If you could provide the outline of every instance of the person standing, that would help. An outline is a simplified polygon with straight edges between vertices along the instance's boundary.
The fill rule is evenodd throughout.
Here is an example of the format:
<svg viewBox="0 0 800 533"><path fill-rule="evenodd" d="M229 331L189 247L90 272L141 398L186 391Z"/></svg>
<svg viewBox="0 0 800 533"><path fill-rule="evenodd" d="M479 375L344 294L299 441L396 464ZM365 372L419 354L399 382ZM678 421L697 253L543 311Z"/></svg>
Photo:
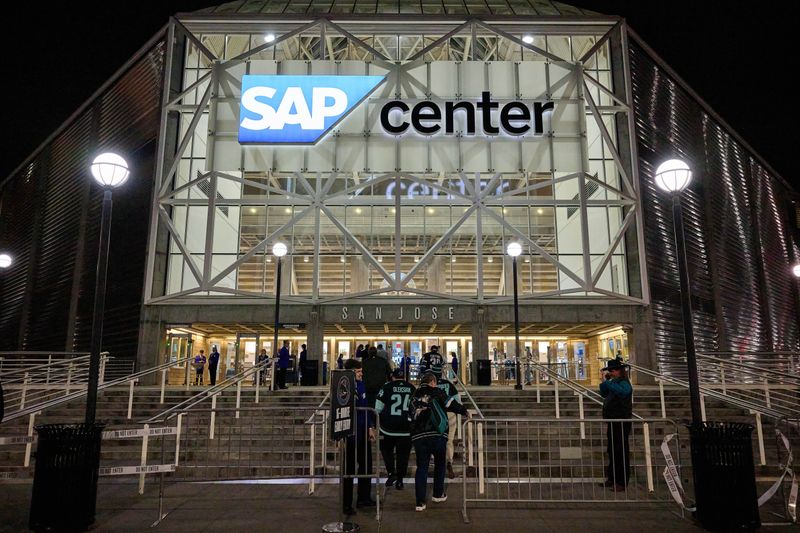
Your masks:
<svg viewBox="0 0 800 533"><path fill-rule="evenodd" d="M337 359L337 369L341 370L344 369L344 354L340 353Z"/></svg>
<svg viewBox="0 0 800 533"><path fill-rule="evenodd" d="M200 349L199 354L194 357L193 364L196 372L195 381L195 385L203 385L203 376L205 365L207 361L204 350Z"/></svg>
<svg viewBox="0 0 800 533"><path fill-rule="evenodd" d="M371 479L365 476L372 472L372 448L371 443L376 439L374 418L371 411L363 408L368 407L363 378L362 366L361 361L349 358L345 364L345 370L354 370L356 382L356 425L354 434L345 440L345 476L354 476L357 471L359 476L357 494L357 507L375 506L376 502L371 497ZM346 477L342 480L344 485L343 496L343 513L348 516L357 513L352 505L353 499L353 477Z"/></svg>
<svg viewBox="0 0 800 533"><path fill-rule="evenodd" d="M260 385L264 384L266 380L266 376L269 359L266 349L262 348L260 353L256 361L256 365L260 368L260 372L256 372L261 376L254 376L254 379L260 379Z"/></svg>
<svg viewBox="0 0 800 533"><path fill-rule="evenodd" d="M208 365L210 384L212 387L216 385L217 372L220 355L216 345L212 345L212 351L208 359Z"/></svg>
<svg viewBox="0 0 800 533"><path fill-rule="evenodd" d="M286 376L290 361L289 341L284 339L283 345L279 352L278 357L277 385L279 389L287 389L286 382Z"/></svg>
<svg viewBox="0 0 800 533"><path fill-rule="evenodd" d="M368 351L365 358L362 362L364 384L369 408L375 408L375 401L382 386L390 380L391 373L391 369L387 361L377 356L377 349L373 346Z"/></svg>
<svg viewBox="0 0 800 533"><path fill-rule="evenodd" d="M432 502L439 503L446 501L445 480L446 449L449 430L447 417L445 413L449 411L469 417L466 408L452 398L448 400L442 390L437 387L437 378L432 372L426 372L421 379L421 385L412 396L411 417L411 436L417 459L417 466L415 479L416 511L424 511L426 507L427 479L429 465L432 456L434 461L434 485Z"/></svg>
<svg viewBox="0 0 800 533"><path fill-rule="evenodd" d="M410 356L406 354L401 356L401 361L399 367L403 371L405 380L410 382L411 368L412 363Z"/></svg>
<svg viewBox="0 0 800 533"><path fill-rule="evenodd" d="M600 385L600 394L603 398L603 418L607 420L618 420L607 423L607 453L609 462L606 471L606 480L602 485L607 487L616 492L625 491L630 476L629 437L632 423L628 421L632 416L632 399L633 389L628 377L627 370L628 366L618 359L611 359L601 371L605 372L605 380Z"/></svg>
<svg viewBox="0 0 800 533"><path fill-rule="evenodd" d="M454 455L454 448L457 425L457 415L452 412L447 412L448 422L448 437L446 454L447 462L446 471L449 479L455 478L455 473L452 466ZM447 400L452 400L457 403L461 403L460 395L453 382L448 380L443 376L437 376L437 387L443 391Z"/></svg>
<svg viewBox="0 0 800 533"><path fill-rule="evenodd" d="M365 351L364 346L363 344L359 344L356 349L355 355L355 359L362 360L365 355Z"/></svg>
<svg viewBox="0 0 800 533"><path fill-rule="evenodd" d="M458 381L458 367L459 369L457 354L456 356L456 352L452 351L451 352L451 362L450 362L452 370L455 376L455 381Z"/></svg>
<svg viewBox="0 0 800 533"><path fill-rule="evenodd" d="M302 343L301 348L302 348L299 355L299 370L301 379L300 383L302 383L302 376L304 376L306 372L307 354L307 345Z"/></svg>
<svg viewBox="0 0 800 533"><path fill-rule="evenodd" d="M395 486L398 490L402 490L404 479L406 475L411 448L410 425L409 421L410 403L415 387L406 380L403 370L399 368L392 371L391 380L384 384L378 393L375 404L375 408L379 416L381 437L380 448L388 474L385 487Z"/></svg>

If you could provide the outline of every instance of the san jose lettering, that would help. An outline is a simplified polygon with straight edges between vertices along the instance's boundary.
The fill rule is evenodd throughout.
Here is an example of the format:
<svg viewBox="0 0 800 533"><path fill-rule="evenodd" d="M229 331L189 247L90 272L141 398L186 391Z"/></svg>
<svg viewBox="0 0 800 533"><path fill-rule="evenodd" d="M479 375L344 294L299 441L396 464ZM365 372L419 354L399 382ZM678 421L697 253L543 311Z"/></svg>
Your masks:
<svg viewBox="0 0 800 533"><path fill-rule="evenodd" d="M417 132L424 135L434 135L442 130L442 119L444 123L444 134L454 134L456 112L464 113L466 120L466 135L476 135L477 112L480 112L483 134L490 135L499 134L501 130L509 135L518 136L524 135L533 129L534 134L541 135L544 131L544 115L554 109L554 102L533 102L532 110L523 101L510 101L501 108L499 102L492 100L491 95L488 91L484 91L476 102L465 100L444 102L444 113L437 102L430 100L419 102L411 109L407 103L400 100L394 100L384 104L380 114L381 127L388 133L397 135L405 133L411 127ZM499 110L499 120L495 123L491 122L494 110ZM391 117L399 113L403 117L399 122ZM405 120L405 116L410 110L410 122Z"/></svg>
<svg viewBox="0 0 800 533"><path fill-rule="evenodd" d="M352 316L361 321L374 318L376 320L411 320L418 321L423 319L439 320L440 314L438 307L423 308L418 306L410 309L410 312L401 306L394 315L385 314L382 307L378 306L372 308L361 306L354 310L345 305L341 309L341 320L348 320ZM454 320L454 307L447 307L446 315L448 320Z"/></svg>

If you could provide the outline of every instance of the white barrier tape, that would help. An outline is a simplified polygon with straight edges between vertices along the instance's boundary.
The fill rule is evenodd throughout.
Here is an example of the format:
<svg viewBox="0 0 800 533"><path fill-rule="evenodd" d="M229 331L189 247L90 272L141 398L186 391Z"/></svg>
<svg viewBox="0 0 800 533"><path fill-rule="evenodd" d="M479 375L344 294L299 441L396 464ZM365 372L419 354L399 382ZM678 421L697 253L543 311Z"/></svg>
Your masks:
<svg viewBox="0 0 800 533"><path fill-rule="evenodd" d="M130 466L118 467L104 467L99 469L99 476L130 475L151 474L165 472L175 472L175 464L164 464L162 465Z"/></svg>
<svg viewBox="0 0 800 533"><path fill-rule="evenodd" d="M18 436L14 437L0 437L0 445L7 445L24 444L31 443L36 441L36 436Z"/></svg>
<svg viewBox="0 0 800 533"><path fill-rule="evenodd" d="M103 440L121 439L134 438L148 436L155 436L172 435L177 433L177 428L173 427L165 427L161 428L137 429L105 431L102 435Z"/></svg>
<svg viewBox="0 0 800 533"><path fill-rule="evenodd" d="M792 468L793 456L790 443L780 430L776 428L776 433L781 439L787 452L787 461L785 466L783 466L783 471L780 477L758 500L758 506L760 507L774 496L784 481L787 475L789 475L794 485L796 483L794 474Z"/></svg>
<svg viewBox="0 0 800 533"><path fill-rule="evenodd" d="M680 479L680 478L669 447L669 443L676 435L675 433L666 435L660 447L665 458L667 468L671 477L677 485L681 492L685 492Z"/></svg>
<svg viewBox="0 0 800 533"><path fill-rule="evenodd" d="M667 484L669 490L673 498L680 507L690 512L696 511L696 507L689 508L685 506L681 493L683 491L678 489L679 480L673 477L669 467L665 466L663 473L663 476Z"/></svg>

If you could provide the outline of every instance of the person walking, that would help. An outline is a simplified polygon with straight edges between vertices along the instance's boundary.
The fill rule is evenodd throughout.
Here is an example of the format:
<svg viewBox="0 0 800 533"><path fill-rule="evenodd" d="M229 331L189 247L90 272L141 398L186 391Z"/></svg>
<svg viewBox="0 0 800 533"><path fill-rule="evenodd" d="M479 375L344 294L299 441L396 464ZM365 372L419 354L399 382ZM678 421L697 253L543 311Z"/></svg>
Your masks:
<svg viewBox="0 0 800 533"><path fill-rule="evenodd" d="M452 466L454 455L454 448L457 425L457 415L452 412L447 412L448 424L448 435L446 455L447 462L446 469L447 475L449 479L455 478L455 473ZM437 376L437 387L444 392L447 401L453 400L457 403L461 403L460 395L454 384L443 376Z"/></svg>
<svg viewBox="0 0 800 533"><path fill-rule="evenodd" d="M633 389L627 373L628 366L618 359L613 359L607 361L607 366L601 370L605 373L605 380L600 385L600 394L603 398L603 418L607 420L616 420L607 423L607 453L609 462L606 471L606 480L602 485L616 492L626 490L630 474L629 437L632 425L630 421L632 414L632 399Z"/></svg>
<svg viewBox="0 0 800 533"><path fill-rule="evenodd" d="M366 390L364 386L361 360L353 359L348 359L345 364L345 370L354 370L356 382L356 425L354 434L345 440L345 476L352 476L358 473L359 477L357 493L357 507L366 507L375 506L376 502L371 497L371 479L365 476L372 472L372 448L371 443L376 439L374 417L370 410L363 409L367 406ZM343 514L348 515L357 514L352 504L353 500L353 477L346 477L342 480L344 485L343 496Z"/></svg>
<svg viewBox="0 0 800 533"><path fill-rule="evenodd" d="M300 382L302 385L302 379L306 372L307 354L307 345L302 343L301 347L301 351L299 355L299 362Z"/></svg>
<svg viewBox="0 0 800 533"><path fill-rule="evenodd" d="M387 351L384 349L383 344L379 343L377 346L377 356L387 361L392 369L393 371L394 367L393 362L389 356Z"/></svg>
<svg viewBox="0 0 800 533"><path fill-rule="evenodd" d="M212 345L212 351L208 359L208 367L210 383L212 387L216 385L217 372L220 355L216 345Z"/></svg>
<svg viewBox="0 0 800 533"><path fill-rule="evenodd" d="M404 371L398 367L391 373L391 381L385 383L378 393L375 404L375 408L379 416L381 437L380 448L388 476L385 485L390 488L393 484L399 491L403 489L412 444L411 442L409 416L411 401L415 387L405 379Z"/></svg>
<svg viewBox="0 0 800 533"><path fill-rule="evenodd" d="M260 372L256 372L260 376L254 376L254 379L260 379L260 385L263 385L266 381L267 368L269 363L269 357L267 353L266 349L262 348L258 356L256 361L256 365L260 368Z"/></svg>
<svg viewBox="0 0 800 533"><path fill-rule="evenodd" d="M459 366L457 357L456 352L452 351L450 352L451 356L451 362L450 362L453 373L455 377L454 376L454 381L458 381L458 370Z"/></svg>
<svg viewBox="0 0 800 533"><path fill-rule="evenodd" d="M199 354L194 357L193 364L196 372L195 379L195 385L203 385L203 376L205 365L207 361L204 350L200 349Z"/></svg>
<svg viewBox="0 0 800 533"><path fill-rule="evenodd" d="M411 436L417 460L417 467L415 481L416 511L425 511L426 501L428 468L432 456L434 461L434 484L432 501L436 503L446 502L445 479L446 447L449 433L447 411L455 412L469 418L469 414L465 407L452 398L448 400L442 390L437 387L437 378L432 372L426 372L421 379L421 385L412 396L411 417Z"/></svg>
<svg viewBox="0 0 800 533"><path fill-rule="evenodd" d="M439 352L439 346L433 345L427 353L423 354L420 364L420 372L421 374L428 371L433 372L436 376L441 376L444 360L443 356Z"/></svg>
<svg viewBox="0 0 800 533"><path fill-rule="evenodd" d="M362 362L364 384L369 408L375 408L375 401L382 386L390 380L391 372L391 368L386 360L377 356L377 350L373 345L366 354L365 358Z"/></svg>
<svg viewBox="0 0 800 533"><path fill-rule="evenodd" d="M410 356L406 354L401 356L399 368L403 371L405 380L410 381L411 372L411 368L412 364Z"/></svg>
<svg viewBox="0 0 800 533"><path fill-rule="evenodd" d="M290 361L289 341L284 339L283 345L279 352L278 357L277 385L279 389L287 389L286 382L286 376Z"/></svg>

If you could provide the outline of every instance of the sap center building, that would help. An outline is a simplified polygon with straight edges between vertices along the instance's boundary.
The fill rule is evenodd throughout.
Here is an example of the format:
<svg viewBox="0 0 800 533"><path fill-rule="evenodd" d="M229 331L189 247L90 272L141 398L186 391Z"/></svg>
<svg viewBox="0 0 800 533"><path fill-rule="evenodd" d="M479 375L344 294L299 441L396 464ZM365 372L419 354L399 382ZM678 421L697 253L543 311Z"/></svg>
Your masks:
<svg viewBox="0 0 800 533"><path fill-rule="evenodd" d="M697 350L749 354L800 350L798 283L791 272L798 259L798 193L713 112L621 19L546 0L326 0L242 0L176 16L0 185L0 247L14 256L14 264L0 273L0 332L8 349L86 351L89 343L102 193L87 172L94 155L111 150L124 156L132 169L129 181L115 192L103 347L117 357L128 358L145 368L217 345L223 373L252 366L261 348L274 352L276 289L280 289L279 337L296 353L306 343L310 359L332 363L341 354L350 358L360 344L385 344L393 355L418 357L434 344L465 362L514 358L513 285L518 285L521 341L526 356L567 367L573 379L595 381L601 361L617 354L664 372L682 364L684 346L671 199L656 186L653 173L663 161L678 158L690 165L694 177L682 197ZM506 250L511 241L521 244L516 280ZM286 244L279 288L273 244Z"/></svg>

